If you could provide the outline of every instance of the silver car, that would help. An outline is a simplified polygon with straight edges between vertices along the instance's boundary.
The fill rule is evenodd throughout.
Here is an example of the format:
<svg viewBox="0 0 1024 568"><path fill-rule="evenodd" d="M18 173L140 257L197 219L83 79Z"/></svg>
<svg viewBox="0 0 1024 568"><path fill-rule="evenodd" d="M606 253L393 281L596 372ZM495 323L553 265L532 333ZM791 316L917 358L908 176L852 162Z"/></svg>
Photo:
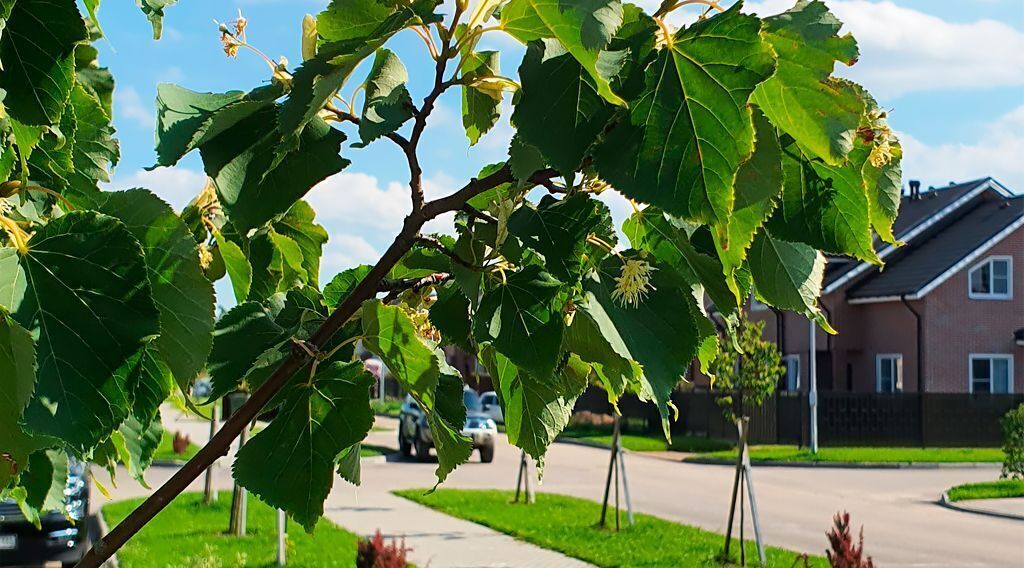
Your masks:
<svg viewBox="0 0 1024 568"><path fill-rule="evenodd" d="M418 460L426 462L429 458L429 451L435 445L425 415L411 396L407 395L400 412L398 435L399 447L403 455L407 457L411 456L414 450ZM497 429L494 420L482 412L481 396L466 386L463 391L464 404L467 410L467 417L461 433L472 440L474 450L479 450L481 462L489 463L493 460Z"/></svg>

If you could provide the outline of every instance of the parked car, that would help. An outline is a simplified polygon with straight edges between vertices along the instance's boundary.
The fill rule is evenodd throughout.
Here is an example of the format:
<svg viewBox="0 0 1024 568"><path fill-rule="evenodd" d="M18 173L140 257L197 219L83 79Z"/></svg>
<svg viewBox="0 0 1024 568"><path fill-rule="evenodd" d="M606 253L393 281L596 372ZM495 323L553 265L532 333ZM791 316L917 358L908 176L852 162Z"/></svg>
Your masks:
<svg viewBox="0 0 1024 568"><path fill-rule="evenodd" d="M429 453L434 443L425 415L411 395L407 395L400 412L398 434L399 447L403 455L407 457L411 456L414 450L418 460L425 461L429 458ZM497 432L495 421L482 412L480 396L467 386L463 391L464 404L467 410L467 417L461 433L472 439L474 449L479 450L481 462L492 463Z"/></svg>
<svg viewBox="0 0 1024 568"><path fill-rule="evenodd" d="M494 391L488 391L481 395L482 412L488 416L497 423L504 424L503 413L497 396Z"/></svg>
<svg viewBox="0 0 1024 568"><path fill-rule="evenodd" d="M9 500L0 501L0 566L40 565L54 563L60 563L66 566L74 566L81 558L88 547L87 517L89 509L89 493L86 464L73 458L69 458L69 470L65 496L65 511L51 511L40 514L41 530L37 528L24 517L16 503Z"/></svg>

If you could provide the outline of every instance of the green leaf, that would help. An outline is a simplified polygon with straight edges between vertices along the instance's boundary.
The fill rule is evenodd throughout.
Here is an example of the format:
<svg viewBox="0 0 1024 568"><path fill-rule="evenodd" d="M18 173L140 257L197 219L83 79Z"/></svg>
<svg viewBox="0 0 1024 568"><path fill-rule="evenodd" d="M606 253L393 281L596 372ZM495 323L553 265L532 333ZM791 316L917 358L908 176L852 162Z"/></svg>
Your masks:
<svg viewBox="0 0 1024 568"><path fill-rule="evenodd" d="M96 180L110 182L110 169L117 164L120 156L119 144L114 137L114 129L111 125L110 118L97 99L80 84L76 84L71 93L70 101L77 124L72 152L72 161L74 168L71 184L83 191L94 189Z"/></svg>
<svg viewBox="0 0 1024 568"><path fill-rule="evenodd" d="M240 383L262 354L279 343L287 334L287 330L275 322L268 310L258 302L245 302L230 310L217 321L214 333L214 342L207 366L212 384L210 400L214 400L235 389Z"/></svg>
<svg viewBox="0 0 1024 568"><path fill-rule="evenodd" d="M782 198L767 226L775 237L787 241L805 243L823 251L854 256L863 261L882 264L875 251L867 192L864 183L863 168L868 152L857 152L843 166L832 166L804 154L795 143L783 144L783 169L784 181Z"/></svg>
<svg viewBox="0 0 1024 568"><path fill-rule="evenodd" d="M544 256L546 269L554 276L566 282L578 279L582 266L581 254L587 245L587 237L604 223L611 223L610 212L605 204L584 194L578 194L561 199L546 194L535 209L530 203L519 207L511 216L508 223L509 233L521 239L524 245L535 250Z"/></svg>
<svg viewBox="0 0 1024 568"><path fill-rule="evenodd" d="M338 465L337 472L341 478L358 487L361 485L361 443L356 443L342 451L337 460Z"/></svg>
<svg viewBox="0 0 1024 568"><path fill-rule="evenodd" d="M571 177L579 167L587 151L601 133L614 111L614 107L606 103L598 89L597 83L572 55L553 39L530 42L519 71L522 83L521 95L512 115L512 120L522 141L539 149L545 160L551 164L565 177Z"/></svg>
<svg viewBox="0 0 1024 568"><path fill-rule="evenodd" d="M363 330L363 344L366 349L378 355L405 391L413 395L424 407L433 408L436 402L435 394L440 374L439 364L434 354L433 346L427 344L416 333L416 326L400 306L385 306L378 300L369 300L363 303L361 319Z"/></svg>
<svg viewBox="0 0 1024 568"><path fill-rule="evenodd" d="M600 94L609 102L616 105L625 106L625 101L612 91L609 79L618 70L603 63L599 55L603 45L599 45L602 38L611 37L622 20L621 6L616 2L593 0L512 0L501 9L500 25L503 30L524 43L546 38L557 39L592 77Z"/></svg>
<svg viewBox="0 0 1024 568"><path fill-rule="evenodd" d="M234 242L225 238L220 231L212 231L223 260L226 272L230 280L237 303L244 302L248 297L253 277L253 271L249 261L239 246Z"/></svg>
<svg viewBox="0 0 1024 568"><path fill-rule="evenodd" d="M343 85L363 60L385 44L394 34L410 25L436 21L432 14L435 3L431 0L418 0L409 4L384 2L379 0L335 0L317 19L318 32L325 42L320 45L316 56L303 62L293 73L291 92L281 108L279 128L285 139L284 149L290 149L296 137Z"/></svg>
<svg viewBox="0 0 1024 568"><path fill-rule="evenodd" d="M891 143L892 159L888 163L876 167L868 161L864 161L863 172L863 180L867 190L869 210L869 216L872 227L885 242L895 245L900 244L892 231L894 221L898 216L902 190L902 174L901 163L903 152L902 147L899 142ZM858 157L851 156L851 160L854 164L859 161ZM855 151L862 151L858 142ZM863 149L870 152L869 148Z"/></svg>
<svg viewBox="0 0 1024 568"><path fill-rule="evenodd" d="M0 303L11 311L14 319L32 332L37 341L38 370L36 391L23 417L29 430L63 439L72 448L84 452L106 437L128 414L130 400L125 377L116 371L159 332L159 313L152 296L144 253L139 243L121 221L98 213L76 211L50 221L32 239L28 253L21 257L14 248L0 249Z"/></svg>
<svg viewBox="0 0 1024 568"><path fill-rule="evenodd" d="M165 8L175 4L178 0L136 0L136 4L151 23L153 32L153 39L160 40L162 33L162 22Z"/></svg>
<svg viewBox="0 0 1024 568"><path fill-rule="evenodd" d="M0 493L4 490L27 465L30 454L44 445L38 439L25 432L19 422L23 412L30 400L35 387L35 369L36 363L32 335L0 309Z"/></svg>
<svg viewBox="0 0 1024 568"><path fill-rule="evenodd" d="M143 422L131 415L122 425L119 430L124 439L124 443L127 455L129 459L126 464L130 476L148 489L144 479L144 473L152 463L164 432L158 411L152 420Z"/></svg>
<svg viewBox="0 0 1024 568"><path fill-rule="evenodd" d="M68 470L68 458L64 452L56 450L41 450L33 453L29 458L29 467L19 478L19 486L25 490L14 494L15 498L23 514L29 522L40 527L40 516L50 511L63 511L65 507L64 490L67 482Z"/></svg>
<svg viewBox="0 0 1024 568"><path fill-rule="evenodd" d="M742 296L731 272L727 272L716 255L699 250L685 228L675 225L671 219L655 208L647 208L629 217L623 226L623 231L630 240L634 248L648 252L661 262L677 270L691 287L703 290L723 314L733 314L747 299Z"/></svg>
<svg viewBox="0 0 1024 568"><path fill-rule="evenodd" d="M739 13L740 2L725 12L700 21L678 32L647 69L645 88L632 103L627 117L613 128L594 151L595 166L603 178L628 197L658 206L667 212L690 219L727 225L734 201L734 181L740 165L754 149L754 132L748 100L753 89L770 75L774 66L772 51L760 38L760 19Z"/></svg>
<svg viewBox="0 0 1024 568"><path fill-rule="evenodd" d="M298 243L286 236L280 234L275 231L271 230L267 233L274 245L275 255L274 263L282 268L282 278L279 288L280 292L297 286L301 286L306 283L308 277L303 264L303 255Z"/></svg>
<svg viewBox="0 0 1024 568"><path fill-rule="evenodd" d="M719 257L727 275L731 275L742 266L755 233L762 227L774 209L783 185L782 158L781 148L776 131L760 112L754 112L754 119L757 137L754 152L740 167L735 184L735 201L732 215L726 228L720 226L711 231ZM740 296L741 302L746 300L746 294Z"/></svg>
<svg viewBox="0 0 1024 568"><path fill-rule="evenodd" d="M480 89L471 85L476 78L500 76L500 53L496 51L483 51L465 54L461 63L462 95L462 122L471 146L476 144L484 134L488 132L496 125L501 113L502 93L491 89Z"/></svg>
<svg viewBox="0 0 1024 568"><path fill-rule="evenodd" d="M514 178L522 184L528 183L529 177L537 171L543 169L546 165L545 159L537 148L524 142L518 132L510 143L508 162ZM484 194L478 194L478 197Z"/></svg>
<svg viewBox="0 0 1024 568"><path fill-rule="evenodd" d="M276 232L293 240L298 246L302 255L302 266L307 275L307 283L314 287L319 287L320 260L322 255L323 246L327 243L329 237L326 229L315 222L316 212L308 202L300 200L293 205L280 220L274 223L273 227Z"/></svg>
<svg viewBox="0 0 1024 568"><path fill-rule="evenodd" d="M203 127L216 112L231 103L240 100L245 94L239 90L225 93L200 93L172 84L158 84L156 104L157 111L156 138L157 166L172 166L186 154L197 147L197 142L203 131Z"/></svg>
<svg viewBox="0 0 1024 568"><path fill-rule="evenodd" d="M577 309L590 317L613 351L624 358L635 361L642 366L643 374L639 393L644 399L656 402L662 416L665 433L669 436L668 413L671 393L687 371L691 363L705 343L715 340L714 326L700 314L700 309L684 280L669 266L655 263L651 281L653 288L648 297L635 307L620 305L612 299L611 293L615 286L614 278L619 275L621 261L617 258L609 258L603 264L597 276L584 281L584 298Z"/></svg>
<svg viewBox="0 0 1024 568"><path fill-rule="evenodd" d="M584 311L577 311L571 324L566 328L565 339L565 349L575 355L582 361L591 365L603 388L607 393L609 402L614 403L629 389L639 388L643 373L642 368L635 362L622 356L614 350L602 334L600 328L592 317Z"/></svg>
<svg viewBox="0 0 1024 568"><path fill-rule="evenodd" d="M323 292L325 301L328 307L335 308L341 303L369 273L373 267L369 265L362 265L348 269L336 275L325 287Z"/></svg>
<svg viewBox="0 0 1024 568"><path fill-rule="evenodd" d="M470 307L469 299L462 294L456 283L437 288L437 300L430 306L429 317L431 324L439 331L446 342L454 344L470 354L474 351L471 344L472 324L469 311Z"/></svg>
<svg viewBox="0 0 1024 568"><path fill-rule="evenodd" d="M68 99L74 79L74 52L77 43L88 40L88 33L75 3L69 0L19 0L14 3L0 39L0 58L3 62L0 78L0 88L8 93L3 103L11 117L25 124L38 125L58 123Z"/></svg>
<svg viewBox="0 0 1024 568"><path fill-rule="evenodd" d="M820 327L829 333L835 333L818 307L817 300L820 294L826 261L824 255L806 244L789 242L778 239L766 232L761 232L755 238L749 253L749 264L756 292L766 303L780 309L796 312L816 321Z"/></svg>
<svg viewBox="0 0 1024 568"><path fill-rule="evenodd" d="M251 236L247 244L247 257L250 263L252 271L252 279L247 300L252 301L265 301L288 286L283 286L284 269L282 256L273 238L271 238L269 230L263 229Z"/></svg>
<svg viewBox="0 0 1024 568"><path fill-rule="evenodd" d="M98 52L95 47L90 44L79 44L75 50L75 81L100 102L101 106L108 117L112 116L112 102L114 86L114 79L108 68L100 66L98 62Z"/></svg>
<svg viewBox="0 0 1024 568"><path fill-rule="evenodd" d="M413 116L414 107L411 96L406 87L408 76L407 70L395 53L385 48L378 49L365 86L365 102L359 127L359 133L363 146L380 137L394 132Z"/></svg>
<svg viewBox="0 0 1024 568"><path fill-rule="evenodd" d="M160 335L152 344L184 392L188 392L193 381L204 366L213 342L214 316L214 291L212 283L205 276L199 261L197 246L188 229L168 204L146 189L134 189L129 191L96 193L93 208L122 221L143 246L153 298L160 313Z"/></svg>
<svg viewBox="0 0 1024 568"><path fill-rule="evenodd" d="M474 334L478 343L489 342L516 365L539 377L552 377L559 358L564 324L560 308L553 304L562 288L562 283L537 266L533 265L509 276L507 282L487 292L482 299L475 320Z"/></svg>
<svg viewBox="0 0 1024 568"><path fill-rule="evenodd" d="M157 351L152 343L129 361L128 390L134 395L132 403L131 416L135 417L140 423L147 424L157 419L160 406L167 398L175 384L175 380L166 364L161 360ZM191 384L181 386L188 388L183 392L190 392Z"/></svg>
<svg viewBox="0 0 1024 568"><path fill-rule="evenodd" d="M757 87L752 99L775 125L795 138L801 147L832 165L840 165L852 148L853 140L865 107L864 101L851 84L830 77L837 61L853 66L859 56L857 42L850 34L838 35L842 23L830 13L824 2L801 0L789 11L764 19L764 36L779 57L775 75Z"/></svg>
<svg viewBox="0 0 1024 568"><path fill-rule="evenodd" d="M310 384L298 384L288 387L283 407L267 428L255 436L239 451L233 466L234 477L245 488L273 507L283 509L310 533L323 514L323 505L333 485L335 460L342 451L365 438L373 423L373 414L369 404L369 389L373 382L372 376L364 370L361 361L345 364L337 363L321 368Z"/></svg>
<svg viewBox="0 0 1024 568"><path fill-rule="evenodd" d="M488 368L500 394L506 433L510 443L521 448L537 460L539 470L543 468L543 459L548 447L568 423L576 400L586 387L588 376L563 370L553 377L542 379L520 368L491 346L486 346L481 353L482 360Z"/></svg>
<svg viewBox="0 0 1024 568"><path fill-rule="evenodd" d="M274 107L267 107L253 113L200 147L206 173L212 178L222 205L236 229L243 233L262 224L285 212L316 184L346 167L350 162L339 155L341 144L345 139L345 135L319 119L310 122L301 134L298 148L277 160L281 138L275 127L277 112Z"/></svg>

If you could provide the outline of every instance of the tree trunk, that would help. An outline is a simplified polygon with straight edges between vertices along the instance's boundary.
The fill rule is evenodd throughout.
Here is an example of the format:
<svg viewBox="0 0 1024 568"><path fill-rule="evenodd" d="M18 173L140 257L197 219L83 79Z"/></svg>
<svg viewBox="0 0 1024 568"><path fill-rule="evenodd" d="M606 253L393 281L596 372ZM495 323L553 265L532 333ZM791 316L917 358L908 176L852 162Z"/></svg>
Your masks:
<svg viewBox="0 0 1024 568"><path fill-rule="evenodd" d="M204 503L210 505L218 500L218 493L214 488L213 473L213 469L216 465L216 463L208 467L205 473L204 488ZM218 423L218 403L211 405L211 414L209 432L209 439L212 440L217 431Z"/></svg>
<svg viewBox="0 0 1024 568"><path fill-rule="evenodd" d="M245 536L246 532L247 491L236 482L233 489L229 527L229 533L233 536ZM249 427L243 429L239 438L239 450L245 444L248 438Z"/></svg>

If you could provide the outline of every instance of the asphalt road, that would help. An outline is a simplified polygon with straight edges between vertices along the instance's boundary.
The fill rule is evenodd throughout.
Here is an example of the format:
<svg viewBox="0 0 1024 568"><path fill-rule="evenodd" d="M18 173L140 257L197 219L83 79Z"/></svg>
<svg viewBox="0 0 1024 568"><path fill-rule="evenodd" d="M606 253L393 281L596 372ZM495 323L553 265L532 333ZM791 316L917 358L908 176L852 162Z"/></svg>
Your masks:
<svg viewBox="0 0 1024 568"><path fill-rule="evenodd" d="M998 468L916 469L858 469L755 467L753 474L764 539L769 544L822 555L827 545L825 534L836 511L849 511L855 528L863 525L866 550L881 567L936 567L1024 566L1024 522L952 511L935 504L942 491L956 484L996 479ZM724 533L733 475L732 467L681 463L629 453L626 462L634 510ZM540 492L561 493L600 501L608 465L608 450L567 444L555 444L549 452ZM477 455L451 475L444 486L459 488L514 488L519 452L505 443L502 435L493 464L480 464ZM434 465L403 461L364 465L361 492L432 486ZM370 435L375 441L394 444L392 432L375 432ZM745 534L754 534L749 524Z"/></svg>

